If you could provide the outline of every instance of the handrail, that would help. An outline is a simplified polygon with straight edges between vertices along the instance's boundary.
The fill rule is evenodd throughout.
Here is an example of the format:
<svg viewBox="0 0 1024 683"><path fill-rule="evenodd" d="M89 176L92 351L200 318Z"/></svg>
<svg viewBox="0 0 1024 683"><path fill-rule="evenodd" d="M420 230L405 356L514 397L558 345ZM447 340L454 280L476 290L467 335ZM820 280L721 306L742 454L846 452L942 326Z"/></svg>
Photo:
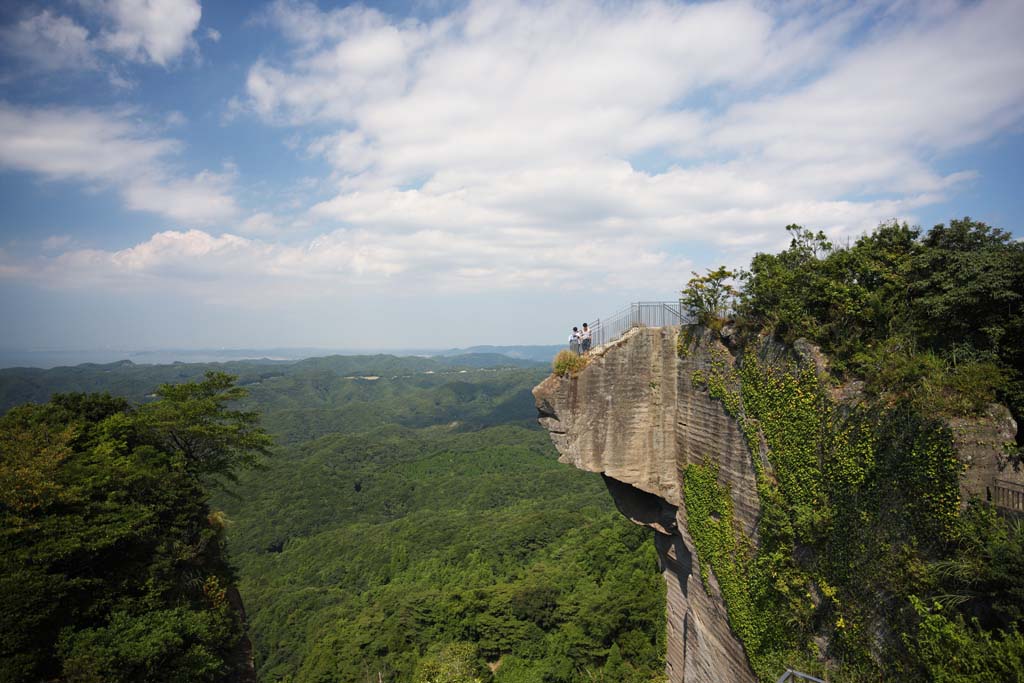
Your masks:
<svg viewBox="0 0 1024 683"><path fill-rule="evenodd" d="M598 319L590 324L593 348L616 340L635 327L660 327L685 324L692 322L689 316L685 314L681 301L653 301L632 303L604 319Z"/></svg>
<svg viewBox="0 0 1024 683"><path fill-rule="evenodd" d="M1000 479L996 479L994 483L993 492L993 503L996 507L1013 512L1024 512L1024 485L1019 483Z"/></svg>
<svg viewBox="0 0 1024 683"><path fill-rule="evenodd" d="M777 681L776 683L784 683L787 681L799 679L800 680L809 681L813 683L826 683L826 681L802 672L796 671L788 668Z"/></svg>

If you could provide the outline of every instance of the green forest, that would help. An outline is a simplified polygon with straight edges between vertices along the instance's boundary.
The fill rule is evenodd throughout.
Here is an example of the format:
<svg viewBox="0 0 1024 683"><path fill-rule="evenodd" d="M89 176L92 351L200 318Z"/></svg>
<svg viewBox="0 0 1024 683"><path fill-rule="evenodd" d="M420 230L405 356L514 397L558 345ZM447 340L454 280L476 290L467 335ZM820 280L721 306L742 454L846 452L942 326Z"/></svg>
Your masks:
<svg viewBox="0 0 1024 683"><path fill-rule="evenodd" d="M237 612L223 599L216 613L206 595L208 576L215 576L226 595L237 586L242 597L259 681L654 681L664 676L664 590L649 533L618 515L599 477L558 464L547 434L537 427L530 390L548 371L503 357L478 355L453 358L331 357L292 363L144 366L125 363L54 370L0 370L0 394L8 406L27 399L42 403L10 409L5 421L4 477L24 478L29 467L72 487L86 462L102 471L88 477L105 482L88 497L105 512L127 519L158 504L145 495L171 496L171 486L154 487L152 477L172 482L147 451L130 441L112 450L113 424L143 420L195 420L196 406L166 399L210 382L205 373L227 370L238 379L230 394L235 415L256 416L275 444L256 461L243 454L263 454L262 441L247 450L224 434L213 450L228 454L214 471L197 473L177 501L195 538L170 525L162 542L150 526L133 527L89 559L92 584L81 584L59 563L34 567L38 545L52 543L54 531L36 527L4 536L5 554L17 567L5 572L4 597L19 592L18 571L37 570L68 594L95 600L71 619L71 597L36 595L26 610L46 610L50 633L35 649L36 670L23 665L29 621L5 623L2 639L4 680L31 681L63 675L67 680L231 680L236 672L240 631ZM103 439L78 442L55 462L47 449L24 441L15 428L31 418L45 421L49 440L66 430L100 433ZM78 512L55 502L36 511L47 523L84 534L106 534L100 512ZM148 643L151 649L177 632L177 651L121 652L119 639ZM121 495L119 469L148 474L138 498ZM202 562L161 555L168 549L189 555L182 539L211 556ZM193 614L218 614L221 621L205 627L186 620ZM68 400L107 406L68 412ZM143 541L131 562L115 551ZM88 657L97 660L92 677L76 672ZM149 585L158 567L169 585ZM113 596L120 591L132 596L123 608ZM102 390L128 399L81 393ZM156 664L173 658L179 670ZM207 659L185 656L198 647ZM174 581L195 588L170 590Z"/></svg>
<svg viewBox="0 0 1024 683"><path fill-rule="evenodd" d="M984 494L963 500L959 485L966 466L954 449L954 425L988 417L994 400L1007 406L1020 425L1024 404L1024 244L1002 231L966 218L925 231L891 222L845 246L833 245L824 234L789 225L791 245L780 253L755 255L748 270L734 273L722 267L694 277L683 291L683 302L701 324L680 337L680 354L689 354L703 329L723 341L707 369L694 372L693 382L721 401L746 434L753 453L766 452L767 464L755 457L761 506L760 547L752 548L732 523L729 493L717 483L713 463L688 465L684 478L686 509L700 559L712 566L728 605L730 624L743 641L754 669L764 681L790 665L836 681L908 680L953 682L1024 681L1024 523L1010 513L998 513ZM769 351L773 342L797 343L803 338L824 350L825 371L811 358L780 360ZM1003 443L1005 467L1021 471L1020 429L1015 442ZM855 401L837 402L836 392L859 396Z"/></svg>

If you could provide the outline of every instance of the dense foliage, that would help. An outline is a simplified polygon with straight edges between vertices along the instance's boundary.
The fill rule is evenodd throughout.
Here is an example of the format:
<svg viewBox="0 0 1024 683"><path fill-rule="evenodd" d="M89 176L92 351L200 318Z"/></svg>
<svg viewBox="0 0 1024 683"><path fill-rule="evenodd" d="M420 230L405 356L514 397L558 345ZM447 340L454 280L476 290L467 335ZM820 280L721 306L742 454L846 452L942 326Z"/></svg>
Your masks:
<svg viewBox="0 0 1024 683"><path fill-rule="evenodd" d="M966 218L932 228L928 233L895 222L881 225L846 248L837 248L821 234L790 225L791 247L777 254L757 254L744 276L739 306L740 317L753 327L772 327L786 342L804 336L822 345L839 375L865 378L871 391L892 401L915 398L918 411L945 414L978 410L997 397L1009 406L1020 423L1024 410L1024 257L1024 244L1002 230Z"/></svg>
<svg viewBox="0 0 1024 683"><path fill-rule="evenodd" d="M547 435L538 429L530 390L545 371L492 367L479 357L441 362L425 359L335 357L291 363L226 363L248 392L241 407L256 412L280 445L265 469L242 472L229 491L218 490L213 501L228 514L211 516L218 551L226 533L245 605L260 679L270 681L488 681L657 681L664 672L664 593L649 532L624 520L615 510L600 479L557 463ZM216 459L194 443L192 429L207 430L206 419L192 411L189 423L173 423L168 398L209 406L210 398L188 383L149 394L158 381L201 378L209 365L139 366L125 363L39 371L0 371L0 396L47 395L55 390L110 389L143 404L135 412L117 398L116 416L130 415L140 434L164 434L168 459L190 466L202 484L166 503L169 515L198 511L206 521L205 488L230 480L202 473L211 466L245 464L243 454L226 448ZM75 642L99 658L123 663L129 679L160 667L172 681L175 669L153 663L169 661L202 673L205 663L184 656L200 637L208 649L237 639L237 623L219 634L182 605L176 609L110 613L102 629L84 630ZM211 440L226 438L249 422L238 419L218 421ZM217 597L232 575L223 563L218 585L206 587ZM163 496L178 490L161 469L159 488ZM108 502L122 477L106 477L103 492ZM59 605L51 607L55 633L63 623ZM14 408L8 418L41 407ZM225 386L215 396L239 398ZM180 680L203 680L203 675L182 675ZM202 591L205 580L187 584Z"/></svg>
<svg viewBox="0 0 1024 683"><path fill-rule="evenodd" d="M965 219L922 235L904 225L888 224L839 250L821 235L791 225L792 245L780 254L758 254L744 275L727 347L711 343L712 363L694 374L693 381L721 400L746 433L757 471L761 512L756 545L732 523L731 499L710 463L690 465L683 474L688 521L701 559L711 566L729 608L729 619L760 678L770 679L787 667L803 668L838 681L911 680L916 681L1024 681L1024 547L1024 525L998 516L984 500L961 501L959 483L964 466L957 457L947 420L952 416L979 413L996 397L1009 403L1019 417L1021 298L1024 293L1024 247L1002 232ZM824 375L812 355L782 356L771 335L789 343L808 337L827 350L833 376ZM831 391L835 382L866 379L867 395L854 406L836 404ZM681 353L689 354L698 338L693 330L681 337Z"/></svg>
<svg viewBox="0 0 1024 683"><path fill-rule="evenodd" d="M210 484L267 452L270 438L259 428L254 414L234 409L227 404L242 397L227 375L212 372L201 382L159 388L154 401L135 410L123 399L100 394L57 394L48 403L17 407L0 418L0 590L0 681L62 680L88 682L127 681L221 681L243 665L241 620L230 596L235 578L223 552L223 516L211 511L207 501Z"/></svg>
<svg viewBox="0 0 1024 683"><path fill-rule="evenodd" d="M615 510L600 479L557 463L548 436L537 428L530 388L543 377L543 371L482 371L352 380L326 374L287 376L252 387L252 399L264 407L267 421L288 441L267 472L243 476L240 500L223 499L234 521L230 536L250 617L261 679L275 681L431 681L657 681L664 671L664 593L649 532L624 520Z"/></svg>
<svg viewBox="0 0 1024 683"><path fill-rule="evenodd" d="M721 266L702 276L695 272L681 294L681 306L699 323L713 329L718 329L722 320L732 312L732 307L738 292L731 282L737 274Z"/></svg>

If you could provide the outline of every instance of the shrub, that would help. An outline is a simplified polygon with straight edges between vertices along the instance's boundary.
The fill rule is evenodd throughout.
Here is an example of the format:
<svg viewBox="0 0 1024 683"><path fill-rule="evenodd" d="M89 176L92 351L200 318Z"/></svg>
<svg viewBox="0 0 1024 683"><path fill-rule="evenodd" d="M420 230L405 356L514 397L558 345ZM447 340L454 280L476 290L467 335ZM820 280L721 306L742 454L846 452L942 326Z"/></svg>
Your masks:
<svg viewBox="0 0 1024 683"><path fill-rule="evenodd" d="M564 377L569 376L576 376L587 364L588 360L586 356L579 355L569 350L562 350L556 356L553 361L553 371L556 375Z"/></svg>
<svg viewBox="0 0 1024 683"><path fill-rule="evenodd" d="M693 277L681 293L681 303L689 314L695 317L697 321L717 331L721 330L725 317L732 312L738 292L728 281L736 278L737 274L721 266L715 270L709 270L704 277L693 271Z"/></svg>

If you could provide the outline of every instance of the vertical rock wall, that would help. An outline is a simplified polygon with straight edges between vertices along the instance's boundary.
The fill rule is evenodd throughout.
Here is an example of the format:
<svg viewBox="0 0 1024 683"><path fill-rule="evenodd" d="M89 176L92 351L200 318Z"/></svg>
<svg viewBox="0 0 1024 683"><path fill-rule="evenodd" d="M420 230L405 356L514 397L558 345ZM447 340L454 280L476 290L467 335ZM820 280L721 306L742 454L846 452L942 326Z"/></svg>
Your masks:
<svg viewBox="0 0 1024 683"><path fill-rule="evenodd" d="M711 461L719 465L719 480L733 495L734 518L741 529L753 538L759 510L752 458L737 424L707 392L693 387L692 372L711 363L710 356L699 350L681 360L677 351L677 328L638 328L613 343L591 352L589 365L575 378L550 377L533 390L542 425L547 428L560 454L560 461L587 471L603 473L619 510L632 520L652 527L667 591L667 671L670 683L724 681L742 683L755 680L742 645L728 627L726 608L711 572L708 591L702 583L694 543L688 532L682 497L682 471L687 464Z"/></svg>
<svg viewBox="0 0 1024 683"><path fill-rule="evenodd" d="M588 365L575 377L549 377L533 390L542 425L548 429L563 462L587 471L602 473L618 508L628 519L653 528L662 573L667 585L667 671L670 683L717 681L743 682L755 680L743 647L729 628L726 609L712 570L705 589L694 543L689 533L683 496L683 474L687 465L709 463L717 468L718 483L732 495L734 526L756 545L760 510L753 457L758 458L765 472L772 471L763 439L753 455L739 425L705 389L694 387L693 376L699 371L708 376L714 363L733 363L733 357L722 344L721 337L694 327L682 331L687 337L681 357L678 344L679 328L636 328L618 341L590 352ZM988 501L1009 514L1021 514L1024 507L1024 468L1003 449L1015 436L1018 427L1004 406L992 405L986 414L947 420L964 470L960 482L962 503L975 496ZM797 360L814 363L827 386L827 359L810 343L798 339L790 348L767 338L757 350L759 361L773 365ZM832 399L842 404L861 400L859 382L831 388Z"/></svg>

